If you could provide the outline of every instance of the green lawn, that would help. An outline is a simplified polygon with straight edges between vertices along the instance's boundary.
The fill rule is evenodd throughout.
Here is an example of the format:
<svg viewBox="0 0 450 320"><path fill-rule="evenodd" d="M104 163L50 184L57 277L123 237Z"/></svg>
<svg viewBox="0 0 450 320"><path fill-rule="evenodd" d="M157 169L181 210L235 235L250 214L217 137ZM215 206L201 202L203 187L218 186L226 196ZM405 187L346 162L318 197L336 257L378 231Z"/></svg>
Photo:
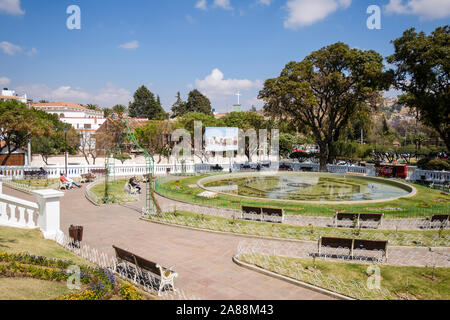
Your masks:
<svg viewBox="0 0 450 320"><path fill-rule="evenodd" d="M295 215L318 216L331 216L338 210L349 212L383 212L386 218L419 218L429 216L433 214L446 213L450 212L450 195L423 186L412 184L417 190L417 194L409 198L402 198L392 201L368 204L353 204L349 205L341 204L324 205L282 202L274 200L256 199L247 199L230 195L219 194L215 199L209 199L197 196L204 191L196 185L199 180L210 175L202 175L193 177L174 179L168 181L163 178L159 178L156 182L156 192L162 195L177 200L207 206L229 208L239 210L243 205L254 206L262 206L278 208L284 208L286 214Z"/></svg>
<svg viewBox="0 0 450 320"><path fill-rule="evenodd" d="M389 295L383 294L378 290L371 290L367 288L367 280L374 271L368 271L369 265L339 262L333 262L320 260L293 258L274 256L267 256L259 254L243 254L238 258L242 261L282 275L325 288L354 298L363 299L410 299L433 300L450 300L450 268L412 267L380 265L380 287L389 291ZM315 277L314 274L319 274L324 277Z"/></svg>
<svg viewBox="0 0 450 320"><path fill-rule="evenodd" d="M414 231L378 230L368 229L361 229L356 235L357 230L342 228L333 228L310 226L300 226L242 220L233 221L233 219L200 214L178 210L175 212L166 213L159 217L152 215L146 219L202 229L240 234L289 239L316 241L322 236L347 237L378 240L388 240L390 245L413 246L447 246L450 242L450 229L440 230Z"/></svg>
<svg viewBox="0 0 450 320"><path fill-rule="evenodd" d="M68 295L70 291L65 283L29 278L4 278L0 277L0 300L52 300L64 295Z"/></svg>
<svg viewBox="0 0 450 320"><path fill-rule="evenodd" d="M13 180L14 183L16 183L30 187L34 189L44 189L55 185L59 183L59 179L28 179L24 180Z"/></svg>
<svg viewBox="0 0 450 320"><path fill-rule="evenodd" d="M129 179L121 179L119 180L113 181L109 184L109 188L111 196L113 196L114 200L113 202L122 203L131 202L135 202L139 200L135 197L125 192L125 186L128 180ZM101 183L92 187L90 191L99 199L103 200L105 196L105 183Z"/></svg>
<svg viewBox="0 0 450 320"><path fill-rule="evenodd" d="M71 260L77 264L90 265L87 261L68 251L59 246L57 243L51 240L44 239L40 230L28 230L4 227L0 227L0 251L11 253L26 252L33 255L50 257L63 260Z"/></svg>

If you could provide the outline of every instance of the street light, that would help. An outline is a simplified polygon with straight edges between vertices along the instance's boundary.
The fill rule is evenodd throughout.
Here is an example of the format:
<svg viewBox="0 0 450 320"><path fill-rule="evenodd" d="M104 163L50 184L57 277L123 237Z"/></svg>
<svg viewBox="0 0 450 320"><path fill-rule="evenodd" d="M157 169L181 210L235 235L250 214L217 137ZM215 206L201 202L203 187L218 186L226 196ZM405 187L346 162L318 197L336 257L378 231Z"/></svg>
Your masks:
<svg viewBox="0 0 450 320"><path fill-rule="evenodd" d="M64 130L65 138L65 173L67 177L68 175L67 162L68 162L67 145L67 135L68 129L69 129L67 125L64 125L63 132Z"/></svg>

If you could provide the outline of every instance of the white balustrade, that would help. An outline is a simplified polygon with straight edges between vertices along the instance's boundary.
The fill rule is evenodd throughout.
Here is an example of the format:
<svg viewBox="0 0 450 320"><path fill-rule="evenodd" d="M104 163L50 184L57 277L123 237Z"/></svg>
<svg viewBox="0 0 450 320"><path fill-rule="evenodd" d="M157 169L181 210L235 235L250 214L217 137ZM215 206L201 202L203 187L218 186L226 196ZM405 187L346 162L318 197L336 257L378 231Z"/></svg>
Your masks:
<svg viewBox="0 0 450 320"><path fill-rule="evenodd" d="M448 171L433 171L416 169L414 173L414 180L424 180L436 183L442 183L449 182L450 180L450 172Z"/></svg>
<svg viewBox="0 0 450 320"><path fill-rule="evenodd" d="M0 174L0 226L13 227L17 228L30 229L40 228L45 238L55 240L62 235L60 228L60 198L65 194L55 190L40 190L32 192L37 197L37 202L32 202L8 195L2 193L2 182L5 177Z"/></svg>
<svg viewBox="0 0 450 320"><path fill-rule="evenodd" d="M39 207L37 203L31 202L18 198L3 194L0 194L0 225L4 226L30 229L37 228L37 218L39 214Z"/></svg>

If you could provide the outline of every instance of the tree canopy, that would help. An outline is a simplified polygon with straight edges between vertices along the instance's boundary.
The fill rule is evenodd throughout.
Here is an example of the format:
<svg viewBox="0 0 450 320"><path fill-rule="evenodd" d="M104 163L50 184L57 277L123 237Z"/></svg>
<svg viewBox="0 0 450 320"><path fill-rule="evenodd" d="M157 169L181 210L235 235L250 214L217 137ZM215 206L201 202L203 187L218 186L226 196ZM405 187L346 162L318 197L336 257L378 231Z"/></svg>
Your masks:
<svg viewBox="0 0 450 320"><path fill-rule="evenodd" d="M155 95L149 90L144 86L140 86L134 94L134 100L129 106L129 116L135 118L146 118L150 120L160 120L164 119L168 116L161 105L159 97L155 99Z"/></svg>
<svg viewBox="0 0 450 320"><path fill-rule="evenodd" d="M0 101L0 140L4 141L7 152L6 156L0 165L5 165L12 154L18 149L25 148L30 140L35 147L34 151L44 156L59 153L64 142L63 123L59 121L56 115L51 115L44 112L29 107L25 104L14 100L8 100L6 101ZM69 151L76 147L76 139L71 139L68 144ZM77 135L73 129L67 134L72 135ZM42 142L42 146L38 145Z"/></svg>
<svg viewBox="0 0 450 320"><path fill-rule="evenodd" d="M330 160L332 143L338 140L344 127L348 125L349 121L353 115L367 105L375 105L380 96L379 91L389 88L389 73L383 72L383 58L376 51L353 49L343 43L335 43L312 53L302 61L288 63L282 71L279 77L266 80L263 88L260 92L258 98L265 100L264 110L266 114L279 119L289 119L303 124L313 133L317 143L320 147L320 158L321 170L326 170L326 163Z"/></svg>
<svg viewBox="0 0 450 320"><path fill-rule="evenodd" d="M435 129L446 144L448 152L450 149L450 91L449 82L450 60L450 26L447 25L443 27L439 27L432 32L431 35L427 35L423 32L417 33L414 28L405 31L401 37L392 42L395 48L395 53L387 58L388 62L396 66L395 75L395 87L406 93L401 96L399 101L411 108L418 110L420 119L427 125Z"/></svg>

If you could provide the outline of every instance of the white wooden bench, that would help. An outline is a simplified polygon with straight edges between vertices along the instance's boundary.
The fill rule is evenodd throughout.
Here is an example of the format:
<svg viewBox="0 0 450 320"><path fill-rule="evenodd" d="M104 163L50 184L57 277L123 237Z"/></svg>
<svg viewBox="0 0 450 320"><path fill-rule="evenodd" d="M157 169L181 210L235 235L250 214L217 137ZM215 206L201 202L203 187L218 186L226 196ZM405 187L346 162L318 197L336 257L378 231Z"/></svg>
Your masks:
<svg viewBox="0 0 450 320"><path fill-rule="evenodd" d="M134 282L136 282L138 276L142 276L142 270L147 271L153 274L158 277L160 281L159 285L158 296L161 296L161 293L168 284L172 289L175 293L174 279L179 275L172 271L172 268L166 268L157 263L150 261L132 253L120 248L113 246L119 264L114 266L114 272L116 272L119 265L123 263L130 263L134 265L136 272L134 276Z"/></svg>
<svg viewBox="0 0 450 320"><path fill-rule="evenodd" d="M128 182L127 182L124 189L125 193L127 193L131 195L137 195L138 193L138 189L134 187Z"/></svg>

